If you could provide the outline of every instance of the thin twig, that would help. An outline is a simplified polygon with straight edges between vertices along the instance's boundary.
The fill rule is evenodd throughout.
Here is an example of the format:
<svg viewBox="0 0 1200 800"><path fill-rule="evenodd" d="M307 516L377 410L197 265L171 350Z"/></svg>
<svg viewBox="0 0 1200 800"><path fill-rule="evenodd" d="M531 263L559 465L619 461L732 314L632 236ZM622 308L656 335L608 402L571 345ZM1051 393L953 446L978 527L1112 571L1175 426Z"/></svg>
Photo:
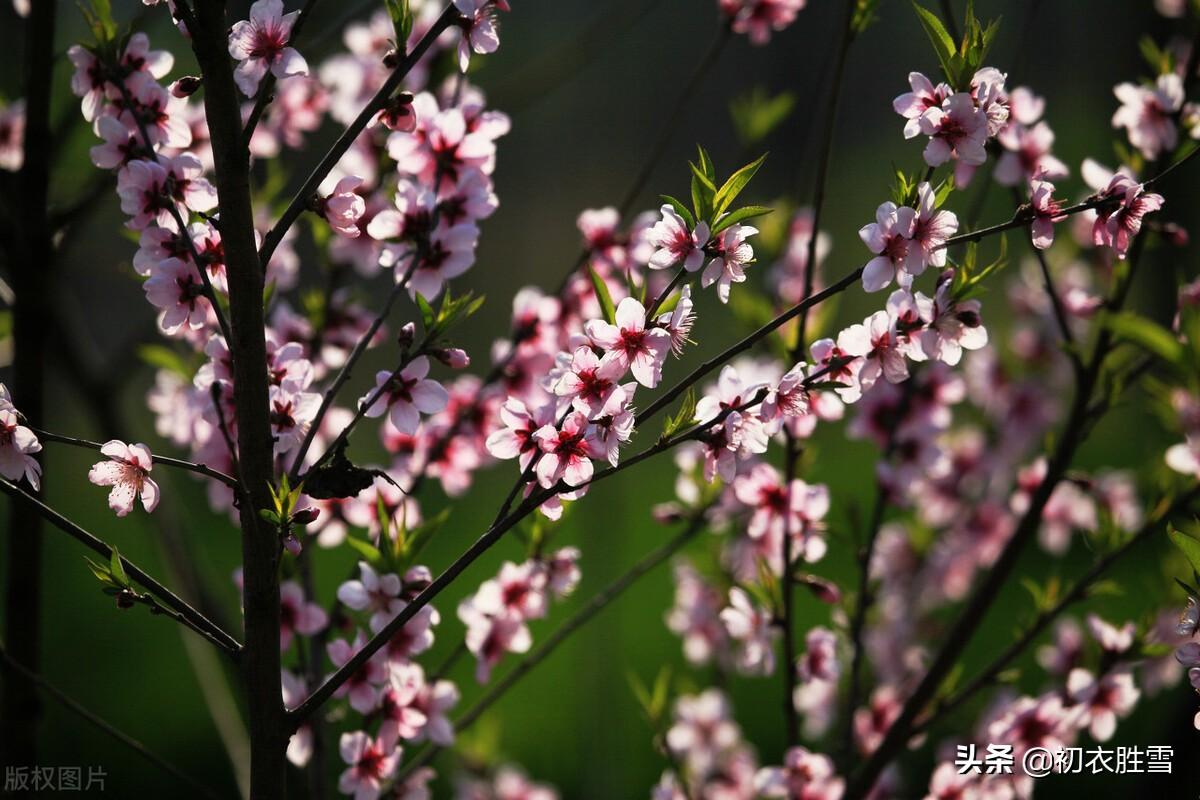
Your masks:
<svg viewBox="0 0 1200 800"><path fill-rule="evenodd" d="M235 639L206 617L123 556L120 562L132 579L143 586L179 615L176 619L206 638L215 645L236 658L242 647ZM112 548L29 493L5 478L0 478L0 489L18 501L29 504L49 522L105 559L110 559L113 552Z"/></svg>
<svg viewBox="0 0 1200 800"><path fill-rule="evenodd" d="M164 456L152 455L153 463L176 468L202 475L219 481L232 488L237 488L239 484L236 478L202 464ZM31 428L40 440L59 443L98 451L103 448L104 443L53 433L35 428Z"/></svg>

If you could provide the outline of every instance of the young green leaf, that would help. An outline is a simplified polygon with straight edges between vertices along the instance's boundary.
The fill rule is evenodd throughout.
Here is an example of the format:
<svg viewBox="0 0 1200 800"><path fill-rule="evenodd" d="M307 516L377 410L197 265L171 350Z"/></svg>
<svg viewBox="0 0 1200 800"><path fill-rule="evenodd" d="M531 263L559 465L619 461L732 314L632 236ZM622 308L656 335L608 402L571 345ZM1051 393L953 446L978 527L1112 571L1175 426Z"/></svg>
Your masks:
<svg viewBox="0 0 1200 800"><path fill-rule="evenodd" d="M933 46L947 80L954 83L956 79L956 67L955 63L956 49L954 42L941 20L933 13L914 2L913 7L925 31Z"/></svg>
<svg viewBox="0 0 1200 800"><path fill-rule="evenodd" d="M594 291L601 308L604 319L610 324L615 324L615 305L608 287L606 283L603 279L593 268L589 266L588 271Z"/></svg>
<svg viewBox="0 0 1200 800"><path fill-rule="evenodd" d="M1102 320L1102 324L1119 338L1133 343L1171 364L1182 365L1186 358L1184 347L1171 332L1149 319L1131 311L1126 311L1105 315Z"/></svg>
<svg viewBox="0 0 1200 800"><path fill-rule="evenodd" d="M680 407L675 415L671 416L665 421L660 440L665 440L692 423L695 419L696 399L694 390L690 387L682 400Z"/></svg>
<svg viewBox="0 0 1200 800"><path fill-rule="evenodd" d="M1200 571L1200 542L1174 528L1174 526L1170 526L1168 529L1169 536L1172 541L1182 552L1194 570Z"/></svg>
<svg viewBox="0 0 1200 800"><path fill-rule="evenodd" d="M714 218L720 216L732 203L754 176L768 155L764 154L753 162L744 166L732 174L716 193L713 202Z"/></svg>
<svg viewBox="0 0 1200 800"><path fill-rule="evenodd" d="M768 207L753 205L743 207L731 212L720 218L718 222L713 226L711 233L714 236L732 226L743 222L752 218L772 213L773 209Z"/></svg>

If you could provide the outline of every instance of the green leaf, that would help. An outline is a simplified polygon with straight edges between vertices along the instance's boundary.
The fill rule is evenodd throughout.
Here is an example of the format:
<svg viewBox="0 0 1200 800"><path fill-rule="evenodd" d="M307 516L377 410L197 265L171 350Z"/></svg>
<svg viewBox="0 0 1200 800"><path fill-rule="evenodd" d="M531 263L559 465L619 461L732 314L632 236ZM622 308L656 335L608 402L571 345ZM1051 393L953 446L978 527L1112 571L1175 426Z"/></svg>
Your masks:
<svg viewBox="0 0 1200 800"><path fill-rule="evenodd" d="M698 157L699 161L699 165L702 171L709 181L715 185L716 177L715 167L709 155L701 145L697 144Z"/></svg>
<svg viewBox="0 0 1200 800"><path fill-rule="evenodd" d="M406 49L406 44L411 34L413 23L413 17L411 12L409 0L385 0L385 6L392 21L395 30L397 47L403 53Z"/></svg>
<svg viewBox="0 0 1200 800"><path fill-rule="evenodd" d="M194 376L195 370L178 351L163 345L149 344L138 347L138 354L142 361L151 366L173 372L190 381Z"/></svg>
<svg viewBox="0 0 1200 800"><path fill-rule="evenodd" d="M415 300L421 314L423 326L427 333L433 329L437 320L437 316L427 300L420 293L416 293Z"/></svg>
<svg viewBox="0 0 1200 800"><path fill-rule="evenodd" d="M694 389L689 387L676 414L668 418L665 422L660 441L670 437L680 430L692 424L695 419L696 399Z"/></svg>
<svg viewBox="0 0 1200 800"><path fill-rule="evenodd" d="M124 588L129 588L130 582L123 565L120 554L117 548L114 545L111 550L109 568L111 574L115 582Z"/></svg>
<svg viewBox="0 0 1200 800"><path fill-rule="evenodd" d="M955 62L957 48L941 20L933 13L914 2L913 7L923 27L933 46L944 73L948 80L958 88L956 84L957 72Z"/></svg>
<svg viewBox="0 0 1200 800"><path fill-rule="evenodd" d="M370 543L352 536L346 536L346 542L350 547L356 551L371 565L376 565L380 563L382 559L382 554L379 549Z"/></svg>
<svg viewBox="0 0 1200 800"><path fill-rule="evenodd" d="M1184 534L1172 526L1168 527L1168 534L1172 541L1183 553L1194 570L1200 571L1200 541Z"/></svg>
<svg viewBox="0 0 1200 800"><path fill-rule="evenodd" d="M716 193L713 202L714 218L720 216L732 203L754 176L768 155L764 154L757 159L734 172Z"/></svg>
<svg viewBox="0 0 1200 800"><path fill-rule="evenodd" d="M763 206L752 205L740 208L723 216L713 227L711 234L714 236L732 226L743 222L752 218L772 213L774 209Z"/></svg>
<svg viewBox="0 0 1200 800"><path fill-rule="evenodd" d="M607 285L603 279L593 268L589 266L588 270L594 291L601 308L604 319L610 324L615 324L615 305Z"/></svg>
<svg viewBox="0 0 1200 800"><path fill-rule="evenodd" d="M439 532L449 518L452 510L448 508L438 513L435 517L424 522L409 534L404 552L405 566L409 566L428 542Z"/></svg>
<svg viewBox="0 0 1200 800"><path fill-rule="evenodd" d="M696 164L689 162L689 166L692 172L691 189L691 194L696 221L709 219L712 214L712 203L716 190L715 185Z"/></svg>
<svg viewBox="0 0 1200 800"><path fill-rule="evenodd" d="M739 140L743 146L749 148L758 144L769 136L794 110L796 102L796 95L785 91L773 96L768 95L763 87L755 87L752 91L741 95L730 104L730 112Z"/></svg>
<svg viewBox="0 0 1200 800"><path fill-rule="evenodd" d="M1149 319L1131 311L1107 314L1102 319L1102 324L1119 338L1135 344L1171 364L1182 365L1186 357L1183 345L1178 340L1173 333Z"/></svg>

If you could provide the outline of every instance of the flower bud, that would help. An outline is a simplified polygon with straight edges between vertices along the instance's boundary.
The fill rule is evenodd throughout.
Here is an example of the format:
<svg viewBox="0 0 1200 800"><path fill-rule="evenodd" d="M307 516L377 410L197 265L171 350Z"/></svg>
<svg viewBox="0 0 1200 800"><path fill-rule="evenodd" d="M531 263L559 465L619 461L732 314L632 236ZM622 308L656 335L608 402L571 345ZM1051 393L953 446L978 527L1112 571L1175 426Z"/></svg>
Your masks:
<svg viewBox="0 0 1200 800"><path fill-rule="evenodd" d="M319 516L320 510L317 508L309 507L297 511L292 514L291 519L292 524L303 526L310 524L316 520Z"/></svg>
<svg viewBox="0 0 1200 800"><path fill-rule="evenodd" d="M1176 628L1176 633L1181 637L1189 638L1195 635L1200 625L1200 605L1195 597L1188 597L1185 609L1181 615Z"/></svg>
<svg viewBox="0 0 1200 800"><path fill-rule="evenodd" d="M832 582L815 575L799 575L795 578L803 585L820 601L830 605L838 604L841 600L840 588Z"/></svg>
<svg viewBox="0 0 1200 800"><path fill-rule="evenodd" d="M400 330L397 336L397 341L401 349L406 349L412 344L415 339L416 330L414 322L407 322Z"/></svg>
<svg viewBox="0 0 1200 800"><path fill-rule="evenodd" d="M172 95L177 98L185 98L189 97L197 91L202 85L202 78L198 76L183 76L170 85L169 90Z"/></svg>
<svg viewBox="0 0 1200 800"><path fill-rule="evenodd" d="M657 505L653 507L652 512L653 519L660 524L672 524L683 520L684 516L683 511L677 503L670 502Z"/></svg>
<svg viewBox="0 0 1200 800"><path fill-rule="evenodd" d="M289 533L284 540L283 544L286 550L293 556L298 556L302 550L302 544L293 534Z"/></svg>
<svg viewBox="0 0 1200 800"><path fill-rule="evenodd" d="M1194 689L1198 692L1200 692L1200 668L1192 668L1188 670L1188 675L1189 681Z"/></svg>
<svg viewBox="0 0 1200 800"><path fill-rule="evenodd" d="M124 610L132 608L136 603L136 596L130 589L122 589L115 597L117 608Z"/></svg>
<svg viewBox="0 0 1200 800"><path fill-rule="evenodd" d="M390 130L401 132L411 132L415 130L417 119L415 111L412 105L413 97L410 93L402 92L389 100L387 104L379 115L379 121Z"/></svg>
<svg viewBox="0 0 1200 800"><path fill-rule="evenodd" d="M1194 642L1188 642L1177 649L1175 653L1176 660L1182 665L1190 669L1200 667L1200 643Z"/></svg>
<svg viewBox="0 0 1200 800"><path fill-rule="evenodd" d="M467 367L470 363L469 357L465 351L459 348L444 348L433 351L434 357L444 364L454 369L462 369Z"/></svg>

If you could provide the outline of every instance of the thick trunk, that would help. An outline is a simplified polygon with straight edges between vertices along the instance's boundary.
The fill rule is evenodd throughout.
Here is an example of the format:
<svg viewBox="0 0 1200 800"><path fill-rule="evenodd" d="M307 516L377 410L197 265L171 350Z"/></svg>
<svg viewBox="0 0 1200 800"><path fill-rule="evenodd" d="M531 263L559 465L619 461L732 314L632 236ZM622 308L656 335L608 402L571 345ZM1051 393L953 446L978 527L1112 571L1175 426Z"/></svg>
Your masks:
<svg viewBox="0 0 1200 800"><path fill-rule="evenodd" d="M257 256L249 184L249 156L242 137L240 104L227 51L227 30L222 1L204 0L196 4L194 46L204 77L205 106L213 151L220 212L220 227L228 274L236 423L241 476L250 500L241 502L240 513L243 542L243 596L245 639L242 663L251 741L251 796L257 800L283 797L285 790L285 750L288 737L281 694L279 635L279 570L280 544L277 531L259 517L258 511L271 505L269 487L273 477L273 448L269 424L263 303L264 275Z"/></svg>
<svg viewBox="0 0 1200 800"><path fill-rule="evenodd" d="M19 177L21 229L13 241L15 252L9 253L16 301L14 309L14 401L34 426L42 425L47 287L53 256L47 209L50 139L49 109L54 47L55 2L34 3L25 40L26 100L25 160ZM31 670L38 670L40 650L41 519L29 504L11 504L6 557L8 572L5 630L6 646L13 659ZM3 699L0 717L0 764L31 767L37 765L36 728L41 709L35 685L11 669L3 675Z"/></svg>

